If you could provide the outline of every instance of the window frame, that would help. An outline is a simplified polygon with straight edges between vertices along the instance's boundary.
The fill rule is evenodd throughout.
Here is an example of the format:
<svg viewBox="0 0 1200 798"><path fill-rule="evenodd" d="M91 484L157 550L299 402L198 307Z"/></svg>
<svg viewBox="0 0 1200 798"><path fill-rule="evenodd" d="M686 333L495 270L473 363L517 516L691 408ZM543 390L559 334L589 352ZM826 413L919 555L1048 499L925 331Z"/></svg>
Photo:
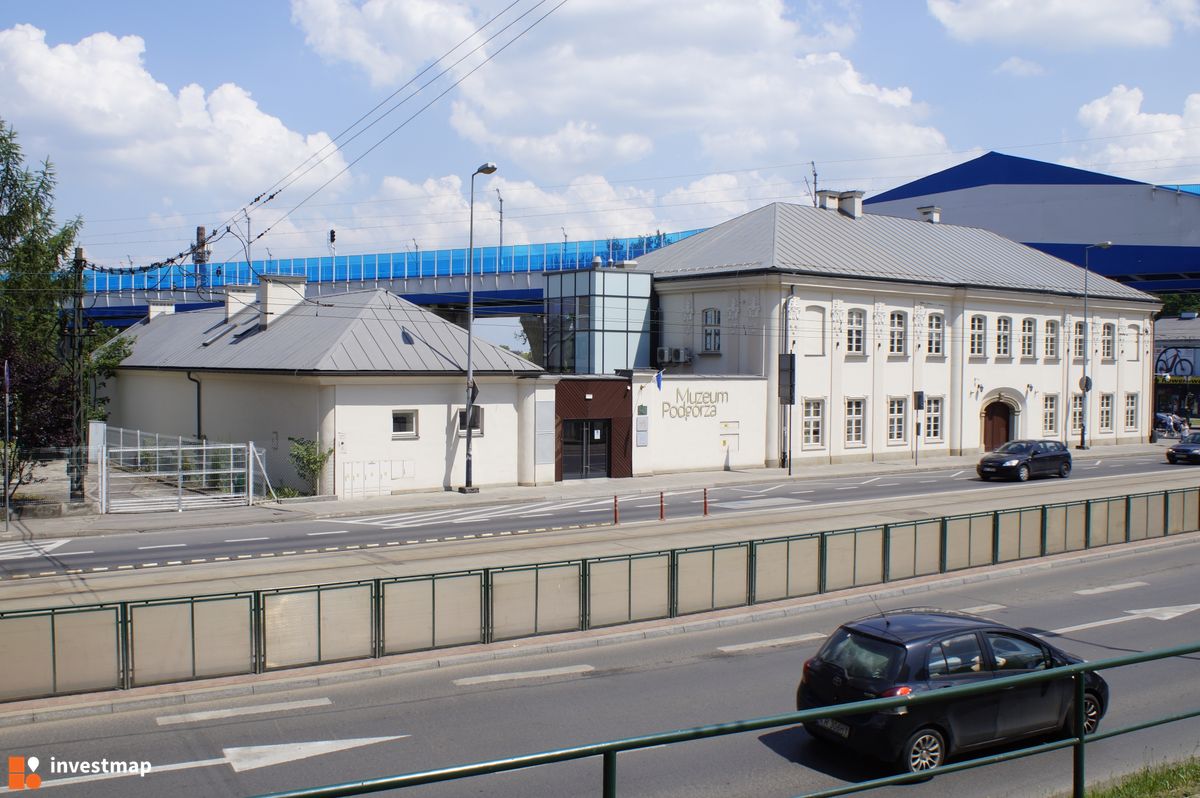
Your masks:
<svg viewBox="0 0 1200 798"><path fill-rule="evenodd" d="M889 339L888 352L889 356L901 357L908 354L907 345L907 337L908 325L907 314L902 311L892 311L889 315Z"/></svg>
<svg viewBox="0 0 1200 798"><path fill-rule="evenodd" d="M1029 360L1036 359L1037 353L1036 339L1037 329L1036 320L1031 317L1022 319L1021 330L1021 358Z"/></svg>
<svg viewBox="0 0 1200 798"><path fill-rule="evenodd" d="M887 446L904 445L908 443L908 397L889 397L887 401ZM895 412L898 406L900 412Z"/></svg>
<svg viewBox="0 0 1200 798"><path fill-rule="evenodd" d="M709 307L702 310L702 352L709 354L719 354L721 350L721 312L719 308Z"/></svg>
<svg viewBox="0 0 1200 798"><path fill-rule="evenodd" d="M823 398L804 398L802 402L802 429L801 444L803 449L817 449L824 448L825 444L824 431L825 402ZM815 414L810 413L810 409L815 409Z"/></svg>
<svg viewBox="0 0 1200 798"><path fill-rule="evenodd" d="M1101 359L1105 361L1114 361L1116 354L1116 328L1115 324L1109 323L1102 324L1101 335Z"/></svg>
<svg viewBox="0 0 1200 798"><path fill-rule="evenodd" d="M945 353L945 316L939 312L928 315L927 338L927 357L943 357Z"/></svg>
<svg viewBox="0 0 1200 798"><path fill-rule="evenodd" d="M1012 358L1012 317L1002 316L997 318L996 322L996 347L995 356L998 358Z"/></svg>
<svg viewBox="0 0 1200 798"><path fill-rule="evenodd" d="M851 355L866 355L866 311L858 308L853 308L847 311L846 338L846 354Z"/></svg>
<svg viewBox="0 0 1200 798"><path fill-rule="evenodd" d="M1139 409L1139 392L1126 392L1125 396L1124 419L1124 427L1125 431L1137 431L1138 427Z"/></svg>
<svg viewBox="0 0 1200 798"><path fill-rule="evenodd" d="M485 408L478 404L472 404L474 420L476 423L472 424L472 438L483 437L485 429ZM456 420L457 432L459 437L466 437L466 408L464 406L456 409Z"/></svg>
<svg viewBox="0 0 1200 798"><path fill-rule="evenodd" d="M1074 326L1072 344L1072 357L1077 360L1082 360L1087 350L1087 326L1085 321L1076 321Z"/></svg>
<svg viewBox="0 0 1200 798"><path fill-rule="evenodd" d="M987 357L986 345L987 339L987 317L981 314L976 314L971 317L969 324L969 340L968 357Z"/></svg>
<svg viewBox="0 0 1200 798"><path fill-rule="evenodd" d="M1115 395L1112 393L1103 393L1099 395L1098 410L1098 431L1105 432L1112 432L1114 428Z"/></svg>
<svg viewBox="0 0 1200 798"><path fill-rule="evenodd" d="M1082 432L1084 397L1082 393L1072 393L1071 398L1069 415L1070 433L1074 434Z"/></svg>
<svg viewBox="0 0 1200 798"><path fill-rule="evenodd" d="M1043 346L1044 358L1047 360L1058 360L1061 356L1060 323L1056 320L1050 319L1045 322L1044 331Z"/></svg>
<svg viewBox="0 0 1200 798"><path fill-rule="evenodd" d="M865 397L851 397L845 399L845 411L844 442L847 447L865 447L867 443L867 401ZM858 439L851 438L853 422L857 422ZM858 403L858 414L852 414L849 407L852 402Z"/></svg>
<svg viewBox="0 0 1200 798"><path fill-rule="evenodd" d="M1058 424L1060 407L1059 394L1043 394L1042 419L1042 426L1043 434L1058 435Z"/></svg>
<svg viewBox="0 0 1200 798"><path fill-rule="evenodd" d="M943 397L926 397L924 440L931 442L938 442L943 440L945 402ZM937 433L933 434L935 421L937 428ZM936 412L932 409L936 405Z"/></svg>
<svg viewBox="0 0 1200 798"><path fill-rule="evenodd" d="M402 408L391 410L392 422L392 427L391 440L402 440L415 439L419 438L419 410L414 408ZM406 431L396 431L396 422L397 418L404 416L411 416L411 429Z"/></svg>

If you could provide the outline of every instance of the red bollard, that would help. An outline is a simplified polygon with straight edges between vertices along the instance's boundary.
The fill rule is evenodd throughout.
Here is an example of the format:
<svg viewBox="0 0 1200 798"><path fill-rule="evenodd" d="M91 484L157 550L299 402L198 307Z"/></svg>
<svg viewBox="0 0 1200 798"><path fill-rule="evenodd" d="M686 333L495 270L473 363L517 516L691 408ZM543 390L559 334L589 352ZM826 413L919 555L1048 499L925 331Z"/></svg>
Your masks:
<svg viewBox="0 0 1200 798"><path fill-rule="evenodd" d="M664 493L660 491L660 520L665 520L665 504Z"/></svg>
<svg viewBox="0 0 1200 798"><path fill-rule="evenodd" d="M708 517L708 501L707 488L704 488L703 495L703 515Z"/></svg>
<svg viewBox="0 0 1200 798"><path fill-rule="evenodd" d="M614 494L613 501L614 525L619 525L619 516L618 497Z"/></svg>

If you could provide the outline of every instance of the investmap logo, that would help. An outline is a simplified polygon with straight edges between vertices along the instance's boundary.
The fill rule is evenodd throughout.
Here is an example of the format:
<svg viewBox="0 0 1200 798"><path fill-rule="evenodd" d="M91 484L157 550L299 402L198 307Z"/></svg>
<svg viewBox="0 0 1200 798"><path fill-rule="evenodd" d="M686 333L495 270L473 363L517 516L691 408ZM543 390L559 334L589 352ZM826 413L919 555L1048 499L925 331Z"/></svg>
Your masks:
<svg viewBox="0 0 1200 798"><path fill-rule="evenodd" d="M40 762L38 757L8 756L8 790L13 791L28 789L36 789L40 787L42 782L41 777L37 772Z"/></svg>

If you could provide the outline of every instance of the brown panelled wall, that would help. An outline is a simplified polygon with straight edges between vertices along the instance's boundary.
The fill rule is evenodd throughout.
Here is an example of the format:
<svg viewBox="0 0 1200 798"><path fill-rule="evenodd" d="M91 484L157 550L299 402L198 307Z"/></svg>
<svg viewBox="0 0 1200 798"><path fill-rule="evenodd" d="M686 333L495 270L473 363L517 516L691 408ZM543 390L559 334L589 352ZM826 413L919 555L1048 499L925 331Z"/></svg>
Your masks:
<svg viewBox="0 0 1200 798"><path fill-rule="evenodd" d="M563 481L563 419L601 420L609 419L611 423L609 461L610 477L632 477L632 401L629 381L623 378L601 379L594 378L576 379L565 377L556 386L556 406L555 481Z"/></svg>

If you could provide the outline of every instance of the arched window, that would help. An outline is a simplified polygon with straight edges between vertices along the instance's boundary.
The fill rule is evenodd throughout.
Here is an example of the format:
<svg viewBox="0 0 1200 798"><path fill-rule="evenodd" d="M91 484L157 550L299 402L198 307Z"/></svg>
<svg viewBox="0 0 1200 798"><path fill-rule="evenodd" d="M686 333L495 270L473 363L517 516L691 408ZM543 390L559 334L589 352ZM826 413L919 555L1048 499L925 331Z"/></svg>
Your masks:
<svg viewBox="0 0 1200 798"><path fill-rule="evenodd" d="M707 308L702 311L703 337L703 352L719 353L721 349L720 309L715 308Z"/></svg>
<svg viewBox="0 0 1200 798"><path fill-rule="evenodd" d="M973 356L986 356L986 318L981 315L971 317L970 324L969 355Z"/></svg>
<svg viewBox="0 0 1200 798"><path fill-rule="evenodd" d="M1057 321L1049 320L1045 322L1044 345L1044 356L1048 359L1057 359L1059 356L1059 324Z"/></svg>
<svg viewBox="0 0 1200 798"><path fill-rule="evenodd" d="M907 351L906 345L907 335L907 322L906 313L895 311L890 314L889 331L889 347L888 351L890 355L904 355Z"/></svg>
<svg viewBox="0 0 1200 798"><path fill-rule="evenodd" d="M1011 347L1011 336L1012 322L1010 318L1004 317L997 319L996 336L996 357L1011 357L1012 352Z"/></svg>
<svg viewBox="0 0 1200 798"><path fill-rule="evenodd" d="M1115 345L1116 329L1114 324L1105 324L1102 326L1101 347L1101 357L1105 360L1113 360L1115 357Z"/></svg>
<svg viewBox="0 0 1200 798"><path fill-rule="evenodd" d="M847 314L846 335L846 348L847 354L855 354L860 355L865 353L865 322L866 318L865 311L861 309L850 309Z"/></svg>
<svg viewBox="0 0 1200 798"><path fill-rule="evenodd" d="M1086 326L1084 321L1077 321L1074 326L1073 347L1073 357L1081 359L1084 357L1086 345Z"/></svg>
<svg viewBox="0 0 1200 798"><path fill-rule="evenodd" d="M1036 358L1036 323L1034 319L1030 318L1022 319L1021 340L1021 354L1022 358Z"/></svg>
<svg viewBox="0 0 1200 798"><path fill-rule="evenodd" d="M940 314L931 314L928 318L927 351L927 356L944 356L944 316Z"/></svg>

